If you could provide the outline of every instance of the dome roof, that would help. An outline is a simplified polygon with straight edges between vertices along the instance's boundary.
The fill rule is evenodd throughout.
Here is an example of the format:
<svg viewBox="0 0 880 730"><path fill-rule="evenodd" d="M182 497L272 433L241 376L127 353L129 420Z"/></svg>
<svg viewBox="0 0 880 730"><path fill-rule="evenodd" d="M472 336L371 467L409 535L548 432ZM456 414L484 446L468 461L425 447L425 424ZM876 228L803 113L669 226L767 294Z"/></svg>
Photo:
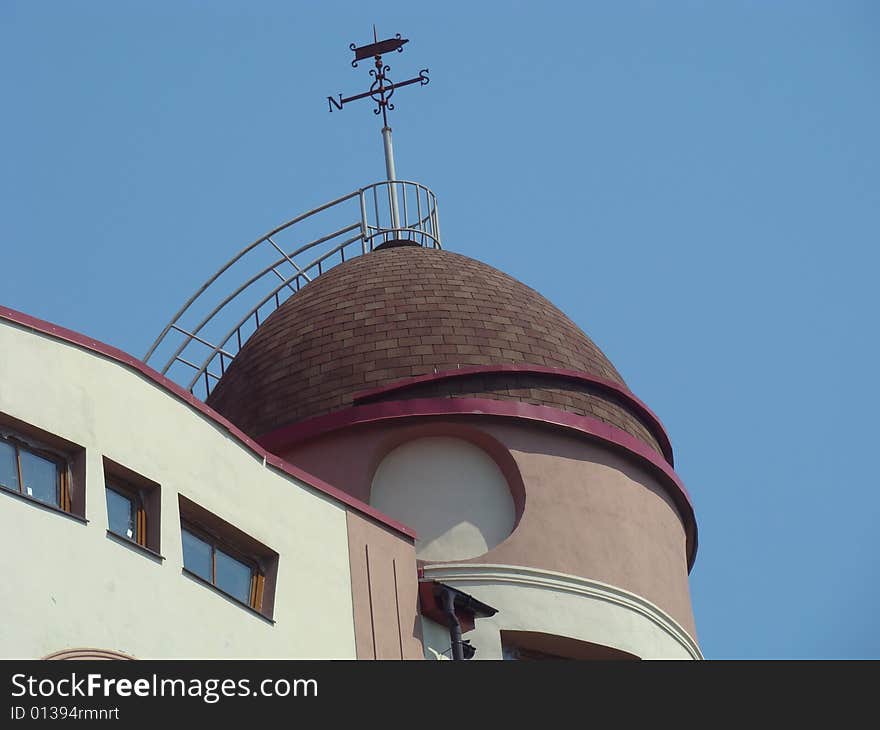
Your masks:
<svg viewBox="0 0 880 730"><path fill-rule="evenodd" d="M285 301L257 330L244 345L208 398L208 404L255 438L289 424L351 406L355 395L412 377L476 366L535 366L540 372L454 379L455 387L420 385L416 396L450 397L461 395L524 401L597 417L630 433L657 451L661 450L649 424L619 399L568 379L555 378L549 369L575 371L607 381L627 392L621 376L597 346L569 318L536 291L488 265L462 255L438 249L404 246L378 250L335 266Z"/></svg>

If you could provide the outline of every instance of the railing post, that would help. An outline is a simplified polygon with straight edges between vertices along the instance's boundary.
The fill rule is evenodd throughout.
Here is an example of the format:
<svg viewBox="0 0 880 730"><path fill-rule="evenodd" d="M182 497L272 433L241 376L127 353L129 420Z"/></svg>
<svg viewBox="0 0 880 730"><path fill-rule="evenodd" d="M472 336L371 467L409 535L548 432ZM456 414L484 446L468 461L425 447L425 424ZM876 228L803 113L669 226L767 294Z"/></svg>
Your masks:
<svg viewBox="0 0 880 730"><path fill-rule="evenodd" d="M359 197L361 217L362 254L366 254L367 252L368 225L366 203L363 189L359 189Z"/></svg>
<svg viewBox="0 0 880 730"><path fill-rule="evenodd" d="M418 230L421 234L421 243L420 245L424 247L425 243L424 229L425 225L422 218L421 197L421 187L416 183L415 190L416 194L417 216L417 222ZM428 202L428 208L430 208L429 201Z"/></svg>
<svg viewBox="0 0 880 730"><path fill-rule="evenodd" d="M433 200L432 217L432 223L433 233L435 241L433 247L437 247L439 242L442 240L440 235L439 224L438 205L435 197L432 196Z"/></svg>

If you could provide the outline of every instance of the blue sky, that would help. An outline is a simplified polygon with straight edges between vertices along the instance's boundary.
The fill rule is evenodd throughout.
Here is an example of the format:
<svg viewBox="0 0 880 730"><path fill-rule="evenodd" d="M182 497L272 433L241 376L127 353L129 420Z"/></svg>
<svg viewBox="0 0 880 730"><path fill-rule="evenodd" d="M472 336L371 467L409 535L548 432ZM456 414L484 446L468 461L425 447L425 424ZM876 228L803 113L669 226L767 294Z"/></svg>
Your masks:
<svg viewBox="0 0 880 730"><path fill-rule="evenodd" d="M404 53L388 57L396 81L430 68L430 85L401 90L392 116L398 176L426 183L439 196L444 246L492 264L541 291L589 333L670 431L678 470L691 492L700 526L700 551L690 580L700 642L707 658L880 657L880 538L880 480L875 462L879 412L877 298L880 231L880 5L872 2L400 2L366 3L1 0L0 67L3 88L0 241L3 263L0 303L88 334L140 356L182 301L230 255L281 221L384 176L378 123L365 101L329 115L325 96L365 88L368 68L351 69L348 44L399 32L411 40Z"/></svg>

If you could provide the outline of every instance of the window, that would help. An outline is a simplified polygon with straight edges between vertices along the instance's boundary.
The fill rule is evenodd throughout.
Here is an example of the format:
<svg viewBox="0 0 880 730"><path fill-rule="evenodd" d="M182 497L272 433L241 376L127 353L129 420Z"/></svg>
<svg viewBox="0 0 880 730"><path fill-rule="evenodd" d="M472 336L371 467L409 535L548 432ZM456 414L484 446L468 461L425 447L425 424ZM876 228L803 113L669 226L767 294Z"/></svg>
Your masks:
<svg viewBox="0 0 880 730"><path fill-rule="evenodd" d="M264 577L256 565L245 559L234 557L208 536L198 536L192 527L184 527L182 531L184 567L188 570L216 587L225 593L259 611L261 607Z"/></svg>
<svg viewBox="0 0 880 730"><path fill-rule="evenodd" d="M160 519L160 489L159 485L114 461L104 457L105 491L109 535L133 543L158 555L160 547L159 533Z"/></svg>
<svg viewBox="0 0 880 730"><path fill-rule="evenodd" d="M278 559L278 554L237 528L184 497L179 495L181 527L183 567L184 572L212 586L222 593L270 619L272 615Z"/></svg>
<svg viewBox="0 0 880 730"><path fill-rule="evenodd" d="M108 484L106 488L106 495L109 530L117 535L126 537L143 545L145 536L144 514L143 510L137 503L136 498L126 494L117 487Z"/></svg>
<svg viewBox="0 0 880 730"><path fill-rule="evenodd" d="M22 499L85 522L85 498L86 466L85 451L81 446L4 413L0 413L0 492L16 495Z"/></svg>
<svg viewBox="0 0 880 730"><path fill-rule="evenodd" d="M560 635L538 632L510 630L501 630L502 658L508 660L637 660L638 657L620 649Z"/></svg>
<svg viewBox="0 0 880 730"><path fill-rule="evenodd" d="M569 657L565 657L536 650L526 649L518 647L504 645L502 648L502 658L505 660L560 660L569 659Z"/></svg>
<svg viewBox="0 0 880 730"><path fill-rule="evenodd" d="M13 435L0 435L0 485L7 490L15 492L67 512L71 511L70 479L68 462L65 456Z"/></svg>

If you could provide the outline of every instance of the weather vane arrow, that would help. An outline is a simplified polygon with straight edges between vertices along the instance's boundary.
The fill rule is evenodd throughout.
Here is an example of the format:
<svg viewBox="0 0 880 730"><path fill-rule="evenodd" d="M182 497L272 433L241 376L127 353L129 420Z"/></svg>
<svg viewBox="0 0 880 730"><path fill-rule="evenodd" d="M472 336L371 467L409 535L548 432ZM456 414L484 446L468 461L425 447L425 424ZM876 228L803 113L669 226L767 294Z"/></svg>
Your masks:
<svg viewBox="0 0 880 730"><path fill-rule="evenodd" d="M387 179L392 183L396 180L391 133L387 118L387 112L396 108L390 100L396 89L417 83L423 86L429 84L428 69L421 69L418 76L395 84L389 77L390 67L382 62L382 55L393 51L402 52L405 44L409 42L398 33L395 37L379 41L374 24L373 29L374 42L360 47L353 43L349 46L355 55L351 65L356 68L359 61L372 57L375 65L369 72L373 81L368 91L343 98L342 94L338 94L338 98L327 96L328 106L331 114L335 106L339 111L349 102L369 97L376 103L373 113L382 115L383 125L382 132L384 147ZM396 186L392 184L390 188L392 201L392 227L399 230L399 219Z"/></svg>
<svg viewBox="0 0 880 730"><path fill-rule="evenodd" d="M358 61L373 57L375 67L369 71L374 80L368 91L343 98L341 94L327 97L329 112L333 111L334 106L340 111L346 103L369 97L376 102L375 114L382 114L384 127L387 127L387 111L394 109L394 104L390 101L395 89L417 83L423 86L429 83L428 68L421 69L418 76L402 82L393 83L388 75L391 67L382 63L382 55L393 51L402 52L404 44L410 41L401 37L398 32L395 37L379 41L373 26L374 42L370 44L359 47L352 43L349 48L356 53L351 66L358 67Z"/></svg>

